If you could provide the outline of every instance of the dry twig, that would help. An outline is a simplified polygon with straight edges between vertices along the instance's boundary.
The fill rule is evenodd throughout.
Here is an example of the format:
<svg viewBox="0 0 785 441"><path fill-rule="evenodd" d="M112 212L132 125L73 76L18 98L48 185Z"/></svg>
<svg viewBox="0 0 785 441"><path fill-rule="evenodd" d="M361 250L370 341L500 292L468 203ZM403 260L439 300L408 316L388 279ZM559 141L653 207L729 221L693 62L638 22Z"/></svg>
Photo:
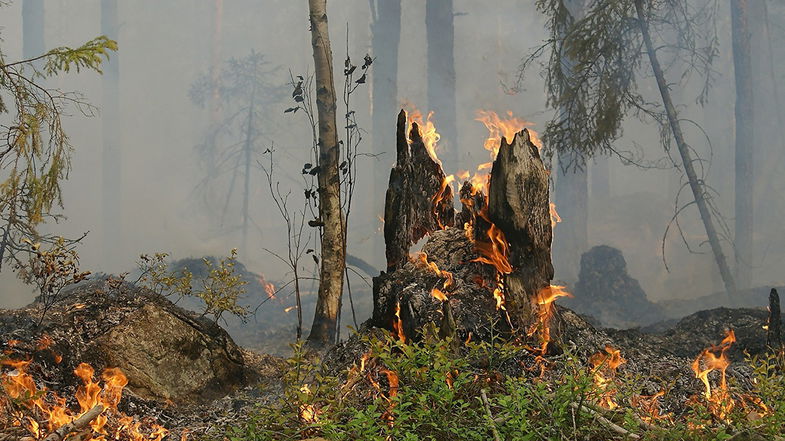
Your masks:
<svg viewBox="0 0 785 441"><path fill-rule="evenodd" d="M66 436L72 432L80 430L86 427L89 423L100 415L106 408L101 404L97 404L83 415L70 423L63 425L45 438L44 441L60 441L64 440Z"/></svg>
<svg viewBox="0 0 785 441"><path fill-rule="evenodd" d="M495 421L491 412L490 405L485 389L481 389L480 391L482 399L486 412L489 419L491 430L495 441L501 441L500 437L495 424Z"/></svg>

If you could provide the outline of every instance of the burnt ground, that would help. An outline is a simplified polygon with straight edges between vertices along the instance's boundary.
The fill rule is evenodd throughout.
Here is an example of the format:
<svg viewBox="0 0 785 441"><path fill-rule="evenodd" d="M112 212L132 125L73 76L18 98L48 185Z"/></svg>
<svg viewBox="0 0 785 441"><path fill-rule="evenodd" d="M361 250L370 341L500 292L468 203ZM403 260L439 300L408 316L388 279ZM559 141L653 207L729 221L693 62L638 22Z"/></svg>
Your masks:
<svg viewBox="0 0 785 441"><path fill-rule="evenodd" d="M127 389L119 409L143 420L154 420L177 433L185 428L194 435L213 432L225 425L242 419L257 405L277 399L282 395L282 376L287 367L283 359L251 351L235 345L223 330L210 321L174 305L164 298L148 291L125 283L113 288L107 286L105 281L90 281L70 289L62 301L51 310L41 326L36 325L41 312L40 305L34 304L18 310L0 310L0 340L4 351L13 358L34 357L30 372L39 383L65 397L72 397L79 381L71 372L79 362L91 362L98 372L111 364L103 352L96 350L95 343L130 321L142 310L154 308L198 331L204 356L214 357L222 363L228 363L222 356L241 361L235 371L221 372L223 384L210 384L204 387L216 389L206 395L197 390L193 400L176 401L178 405ZM584 317L559 306L558 318L554 325L561 337L562 348L584 362L607 345L617 347L628 361L618 369L620 375L638 378L646 393L653 394L664 388L668 391L662 402L665 411L681 412L688 398L702 391L702 386L690 369L690 364L703 349L718 343L728 328L734 329L738 341L728 353L732 363L728 371L731 381L743 389L749 385L751 371L743 359L766 352L764 326L768 317L765 309L719 308L697 312L678 321L647 328L620 330L596 328ZM358 334L324 354L324 365L329 373L340 376L368 350ZM535 358L524 349L499 368L503 375L536 376ZM566 358L563 350L556 350L549 358L547 375L559 375ZM41 335L51 336L53 343L48 349L38 349ZM359 334L382 334L381 330L364 325ZM153 330L160 333L160 327L153 323ZM55 355L60 355L64 358L57 364ZM19 340L13 347L8 340Z"/></svg>

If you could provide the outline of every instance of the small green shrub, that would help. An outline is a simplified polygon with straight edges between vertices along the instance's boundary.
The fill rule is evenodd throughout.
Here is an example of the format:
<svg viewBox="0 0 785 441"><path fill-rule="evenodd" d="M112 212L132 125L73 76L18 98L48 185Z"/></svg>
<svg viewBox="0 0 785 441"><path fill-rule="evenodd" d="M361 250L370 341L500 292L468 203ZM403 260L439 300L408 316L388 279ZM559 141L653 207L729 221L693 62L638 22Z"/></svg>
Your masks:
<svg viewBox="0 0 785 441"><path fill-rule="evenodd" d="M221 258L216 264L207 258L203 259L207 276L196 280L187 268L180 271L170 271L166 260L170 256L166 253L156 253L152 255L142 255L137 263L142 275L138 281L155 292L178 300L184 297L192 297L200 299L204 304L202 316L211 315L217 323L226 312L242 318L246 317L249 313L247 309L237 303L239 298L246 292L244 287L247 283L235 270L237 259L237 249L232 249L229 257Z"/></svg>

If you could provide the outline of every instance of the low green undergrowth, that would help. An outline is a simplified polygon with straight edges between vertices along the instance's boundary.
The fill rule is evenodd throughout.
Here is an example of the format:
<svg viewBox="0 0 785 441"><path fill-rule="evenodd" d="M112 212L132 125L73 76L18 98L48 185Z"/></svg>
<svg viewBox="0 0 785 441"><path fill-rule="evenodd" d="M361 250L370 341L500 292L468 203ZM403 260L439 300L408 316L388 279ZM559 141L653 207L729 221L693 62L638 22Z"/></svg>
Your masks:
<svg viewBox="0 0 785 441"><path fill-rule="evenodd" d="M544 375L536 367L517 377L500 374L502 364L520 363L525 350L505 342L469 344L459 350L451 342L432 338L420 343L402 343L389 336L382 338L366 337L367 353L341 378L326 374L296 345L285 376L283 397L273 403L258 407L246 421L227 427L222 437L229 440L299 440L321 437L330 440L467 440L601 440L620 439L665 440L778 440L785 432L785 381L782 358L771 356L748 360L754 371L752 390L743 395L732 382L727 393L735 402L718 417L717 405L708 405L702 396L695 397L676 415L659 410L657 398L641 396L638 379L622 376L606 378L607 382L598 386L597 371L568 353L547 364ZM604 397L619 405L612 411L601 406ZM654 407L660 414L652 419Z"/></svg>

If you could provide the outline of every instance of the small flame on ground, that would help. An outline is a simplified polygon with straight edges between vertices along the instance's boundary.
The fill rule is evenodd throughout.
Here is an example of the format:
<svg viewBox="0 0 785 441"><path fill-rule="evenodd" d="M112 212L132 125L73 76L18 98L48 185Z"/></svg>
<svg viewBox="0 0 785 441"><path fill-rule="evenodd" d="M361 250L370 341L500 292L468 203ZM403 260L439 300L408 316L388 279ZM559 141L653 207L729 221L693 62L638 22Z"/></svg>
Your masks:
<svg viewBox="0 0 785 441"><path fill-rule="evenodd" d="M607 345L604 352L598 352L592 355L589 360L592 367L594 382L597 389L601 394L599 405L604 408L612 410L618 407L618 404L614 401L615 389L609 388L619 366L627 362L620 354L620 350Z"/></svg>
<svg viewBox="0 0 785 441"><path fill-rule="evenodd" d="M152 425L150 434L143 434L140 422L134 422L134 418L120 413L117 408L128 380L119 368L106 368L101 375L103 387L94 381L94 369L86 363L79 364L73 373L83 381L74 395L81 409L76 413L66 406L66 400L58 396L45 388L38 388L34 380L27 370L32 360L1 360L0 365L10 367L11 371L0 374L0 386L10 398L21 401L24 406L42 416L46 423L45 427L28 416L26 429L37 439L75 420L99 404L107 409L89 424L92 432L81 438L86 441L93 440L97 441L104 440L109 436L107 424L109 414L117 415L118 419L112 435L114 439L129 439L133 441L161 441L169 432L161 426Z"/></svg>
<svg viewBox="0 0 785 441"><path fill-rule="evenodd" d="M727 351L736 340L734 331L731 329L726 331L726 335L720 344L703 350L693 362L691 367L697 378L701 380L705 386L704 397L709 403L709 409L717 418L724 419L734 406L733 401L727 390L726 369L731 364L726 354ZM720 382L718 388L712 389L708 376L714 370L720 371Z"/></svg>

